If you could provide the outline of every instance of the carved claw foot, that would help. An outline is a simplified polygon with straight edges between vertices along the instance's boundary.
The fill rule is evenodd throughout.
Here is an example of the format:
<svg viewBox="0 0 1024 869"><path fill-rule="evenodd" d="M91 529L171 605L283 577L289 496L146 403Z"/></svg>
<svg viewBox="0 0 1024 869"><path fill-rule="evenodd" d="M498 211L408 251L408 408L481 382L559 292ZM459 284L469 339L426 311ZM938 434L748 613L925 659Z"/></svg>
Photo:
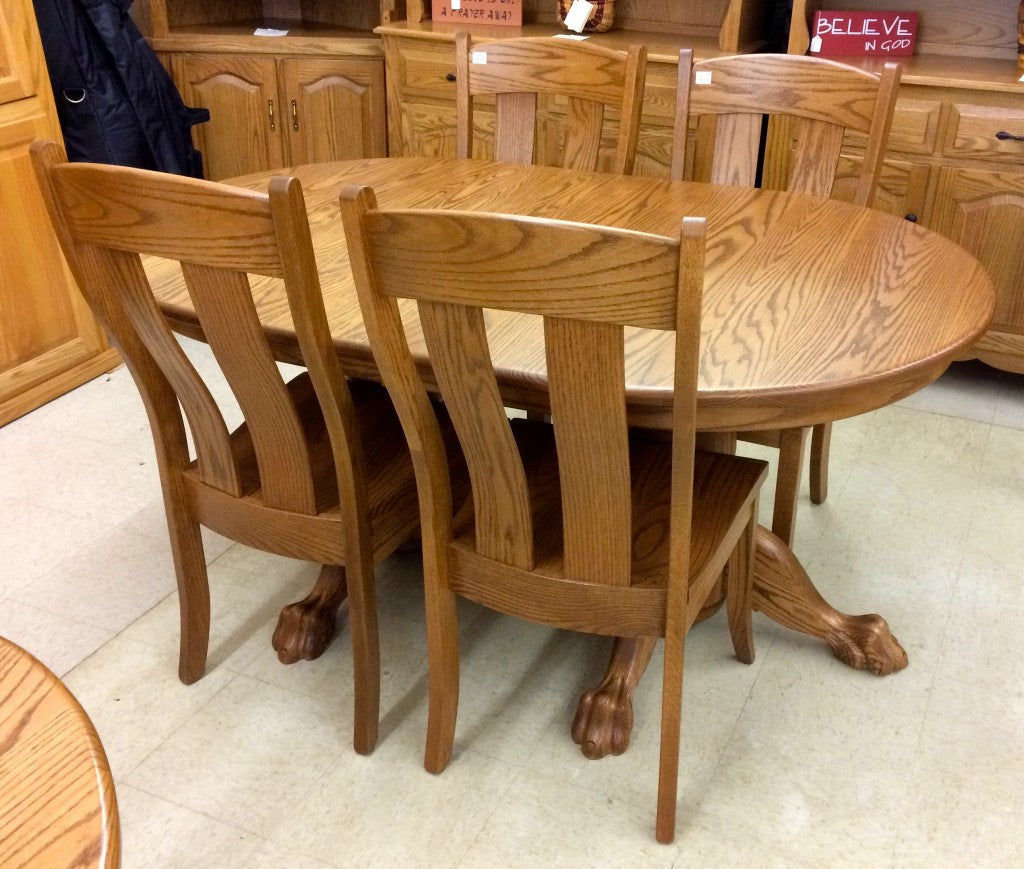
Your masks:
<svg viewBox="0 0 1024 869"><path fill-rule="evenodd" d="M272 646L282 664L291 664L301 660L313 660L319 657L328 647L336 632L336 621L338 608L347 595L344 568L330 565L324 565L312 590L303 600L290 604L282 609L272 639Z"/></svg>
<svg viewBox="0 0 1024 869"><path fill-rule="evenodd" d="M609 684L607 680L597 688L586 692L581 696L571 730L573 741L581 746L582 753L589 759L599 759L609 754L620 755L628 748L633 722L633 716L630 692L621 682Z"/></svg>
<svg viewBox="0 0 1024 869"><path fill-rule="evenodd" d="M892 634L885 619L875 613L856 616L847 616L841 627L829 632L824 638L837 658L855 669L865 669L879 676L888 675L906 667L908 663L906 652Z"/></svg>
<svg viewBox="0 0 1024 869"><path fill-rule="evenodd" d="M824 600L788 546L768 529L759 528L756 537L757 549L755 572L754 607L782 625L824 640L838 659L855 669L865 669L879 676L888 675L906 667L908 663L906 652L892 634L884 618L877 614L849 615L838 611Z"/></svg>
<svg viewBox="0 0 1024 869"><path fill-rule="evenodd" d="M573 741L580 746L583 754L590 759L599 759L609 754L620 755L628 748L633 722L632 695L650 659L655 643L653 639L633 638L616 638L610 662L604 678L598 687L586 692L581 696L572 725L571 732Z"/></svg>

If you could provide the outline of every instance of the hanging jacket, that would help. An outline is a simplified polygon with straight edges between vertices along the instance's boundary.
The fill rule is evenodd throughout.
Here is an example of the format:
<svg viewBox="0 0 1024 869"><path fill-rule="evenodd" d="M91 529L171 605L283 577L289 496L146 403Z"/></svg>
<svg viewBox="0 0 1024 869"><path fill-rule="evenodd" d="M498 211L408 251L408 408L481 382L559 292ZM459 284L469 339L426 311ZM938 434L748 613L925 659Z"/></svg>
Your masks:
<svg viewBox="0 0 1024 869"><path fill-rule="evenodd" d="M127 12L133 0L33 0L44 53L69 160L125 165L202 178L202 155L192 147L190 128L209 119L209 111L185 106L175 85Z"/></svg>

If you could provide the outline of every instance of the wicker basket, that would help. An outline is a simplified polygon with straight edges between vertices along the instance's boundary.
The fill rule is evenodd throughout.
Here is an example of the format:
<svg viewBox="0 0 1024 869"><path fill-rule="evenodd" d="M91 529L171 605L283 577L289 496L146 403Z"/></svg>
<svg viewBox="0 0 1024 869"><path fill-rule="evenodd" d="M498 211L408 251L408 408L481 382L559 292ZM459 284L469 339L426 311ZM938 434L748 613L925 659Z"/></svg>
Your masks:
<svg viewBox="0 0 1024 869"><path fill-rule="evenodd" d="M606 32L613 26L614 0L590 0L595 6L594 11L583 28L585 32ZM572 0L558 0L558 21L562 24L571 4Z"/></svg>

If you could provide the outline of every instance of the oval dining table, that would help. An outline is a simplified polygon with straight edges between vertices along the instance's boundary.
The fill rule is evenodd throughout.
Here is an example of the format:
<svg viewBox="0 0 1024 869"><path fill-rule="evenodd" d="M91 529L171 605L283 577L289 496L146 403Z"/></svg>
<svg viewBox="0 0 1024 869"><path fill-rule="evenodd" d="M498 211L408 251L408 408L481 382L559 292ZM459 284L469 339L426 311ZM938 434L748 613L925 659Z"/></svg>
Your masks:
<svg viewBox="0 0 1024 869"><path fill-rule="evenodd" d="M731 450L735 432L793 428L842 419L883 407L929 384L985 331L994 311L994 285L979 263L962 248L928 229L883 213L841 202L776 191L472 160L425 158L381 158L307 165L233 179L230 183L264 191L272 174L294 175L303 187L331 330L339 357L350 376L378 378L359 313L339 213L338 196L343 184L372 186L382 208L428 208L502 212L612 226L676 237L683 215L703 216L708 222L697 418L705 447ZM758 529L754 608L783 625L820 638L847 664L882 676L907 666L907 656L881 616L841 614L823 599L789 547L766 528ZM590 758L620 752L627 745L632 724L631 694L650 657L654 641L617 639L604 681L580 700L572 735ZM540 322L531 316L495 313L487 333L506 405L541 412L548 406ZM668 337L634 329L626 337L627 412L632 425L668 428L671 414L672 351ZM302 363L282 284L270 278L253 278L261 318L280 361ZM159 300L177 331L202 339L194 311L175 265L149 264ZM431 378L424 347L411 337L426 382ZM310 644L308 635L292 639L294 649Z"/></svg>

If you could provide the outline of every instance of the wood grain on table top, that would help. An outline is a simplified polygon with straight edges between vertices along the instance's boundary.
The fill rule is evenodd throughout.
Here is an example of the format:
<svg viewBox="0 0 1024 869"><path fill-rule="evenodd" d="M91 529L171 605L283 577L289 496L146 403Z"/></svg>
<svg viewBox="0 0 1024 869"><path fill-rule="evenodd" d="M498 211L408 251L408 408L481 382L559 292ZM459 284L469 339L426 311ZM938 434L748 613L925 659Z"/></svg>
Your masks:
<svg viewBox="0 0 1024 869"><path fill-rule="evenodd" d="M118 817L112 777L99 739L85 712L59 679L34 657L0 637L0 866L93 867L118 866L120 847Z"/></svg>
<svg viewBox="0 0 1024 869"><path fill-rule="evenodd" d="M994 308L993 284L979 263L958 245L922 227L878 212L838 202L777 192L467 160L384 158L303 166L277 173L299 176L304 189L332 331L340 353L353 374L372 375L374 371L355 299L337 204L343 184L372 185L382 208L433 208L495 211L610 225L674 237L684 214L707 217L708 239L698 423L705 430L791 427L854 415L891 403L930 382L986 329ZM545 391L539 321L493 311L488 331L510 404L543 406ZM627 378L633 422L660 424L666 411L672 369L669 342L651 333L636 330L628 338ZM275 334L281 359L296 361L290 318L281 286L271 279L254 279L265 325ZM185 331L194 334L187 295L172 266L151 263L148 267L160 287L160 298ZM272 172L236 182L263 191Z"/></svg>

